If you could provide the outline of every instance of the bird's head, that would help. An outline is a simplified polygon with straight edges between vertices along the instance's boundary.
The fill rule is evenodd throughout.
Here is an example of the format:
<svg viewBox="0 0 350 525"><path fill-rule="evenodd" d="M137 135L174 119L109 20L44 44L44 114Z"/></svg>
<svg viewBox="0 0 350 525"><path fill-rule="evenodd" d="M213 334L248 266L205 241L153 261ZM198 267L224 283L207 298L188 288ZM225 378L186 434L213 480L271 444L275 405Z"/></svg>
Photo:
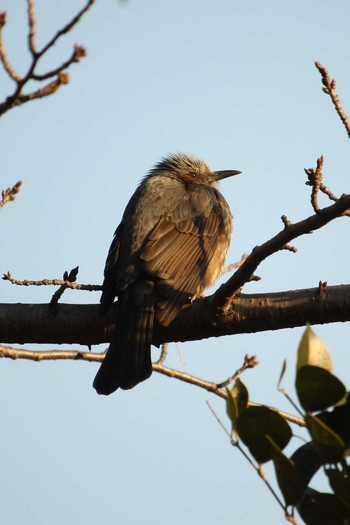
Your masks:
<svg viewBox="0 0 350 525"><path fill-rule="evenodd" d="M242 173L236 170L216 171L212 171L208 165L201 159L185 154L172 154L162 159L150 172L149 176L161 175L179 180L187 184L203 184L216 187L217 181L235 175Z"/></svg>

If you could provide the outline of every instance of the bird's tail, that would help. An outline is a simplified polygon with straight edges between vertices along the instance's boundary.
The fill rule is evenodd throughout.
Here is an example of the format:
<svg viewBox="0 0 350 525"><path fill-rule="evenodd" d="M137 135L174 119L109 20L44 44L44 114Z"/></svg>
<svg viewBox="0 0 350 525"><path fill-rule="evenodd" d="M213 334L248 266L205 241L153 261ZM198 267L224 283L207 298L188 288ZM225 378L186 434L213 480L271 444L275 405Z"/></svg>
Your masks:
<svg viewBox="0 0 350 525"><path fill-rule="evenodd" d="M151 354L150 349L152 338L154 317L155 297L153 282L138 279L119 296L119 312L118 321L107 353L94 380L93 385L98 394L108 395L118 389L130 389L150 377L152 370Z"/></svg>

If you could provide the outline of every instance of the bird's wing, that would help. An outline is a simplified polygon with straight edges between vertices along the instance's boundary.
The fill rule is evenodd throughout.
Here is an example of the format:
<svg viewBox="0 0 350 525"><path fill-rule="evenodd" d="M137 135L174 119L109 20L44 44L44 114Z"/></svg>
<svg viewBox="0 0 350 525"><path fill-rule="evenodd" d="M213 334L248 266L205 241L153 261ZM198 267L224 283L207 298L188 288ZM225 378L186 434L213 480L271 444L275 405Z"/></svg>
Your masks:
<svg viewBox="0 0 350 525"><path fill-rule="evenodd" d="M100 301L100 309L99 311L100 315L104 315L113 303L117 292L116 287L116 274L119 257L120 247L124 226L124 222L121 222L115 232L113 240L109 250L104 271L104 276L103 289Z"/></svg>
<svg viewBox="0 0 350 525"><path fill-rule="evenodd" d="M161 323L165 325L169 324L189 298L204 289L207 278L206 274L209 264L213 257L217 248L222 227L221 215L218 206L213 206L203 214L198 215L188 202L179 214L175 213L170 216L163 216L149 236L140 254L140 260L143 272L156 278L160 299L157 303L159 308L157 317Z"/></svg>

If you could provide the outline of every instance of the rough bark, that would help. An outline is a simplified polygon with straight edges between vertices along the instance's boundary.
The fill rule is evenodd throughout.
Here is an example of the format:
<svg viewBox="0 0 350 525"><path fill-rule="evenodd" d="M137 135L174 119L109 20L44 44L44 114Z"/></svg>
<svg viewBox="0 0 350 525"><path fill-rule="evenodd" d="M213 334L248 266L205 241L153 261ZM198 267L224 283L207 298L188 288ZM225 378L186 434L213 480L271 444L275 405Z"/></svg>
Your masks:
<svg viewBox="0 0 350 525"><path fill-rule="evenodd" d="M212 296L200 299L191 305L186 306L175 320L167 327L156 325L154 333L153 343L157 345L166 342L200 340L212 337L257 332L302 326L308 322L312 324L323 324L350 321L350 285L329 286L321 290L316 288L265 294L241 294L237 296L226 313L219 317L213 317ZM32 343L45 344L77 344L89 346L108 342L113 325L117 318L117 307L102 318L98 318L98 305L62 304L58 305L56 310L52 311L47 304L0 304L0 342L10 344L28 344Z"/></svg>

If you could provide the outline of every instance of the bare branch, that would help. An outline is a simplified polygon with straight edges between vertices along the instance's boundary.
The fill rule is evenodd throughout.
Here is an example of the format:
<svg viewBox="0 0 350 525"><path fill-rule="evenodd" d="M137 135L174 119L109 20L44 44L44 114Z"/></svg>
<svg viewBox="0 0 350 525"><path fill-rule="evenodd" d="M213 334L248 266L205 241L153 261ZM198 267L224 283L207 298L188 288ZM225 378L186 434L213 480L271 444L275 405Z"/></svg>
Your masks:
<svg viewBox="0 0 350 525"><path fill-rule="evenodd" d="M74 268L69 272L65 271L63 276L64 282L60 287L53 295L50 302L50 308L56 308L57 304L59 300L62 296L65 290L68 288L67 283L74 283L76 280L79 270L79 266L78 266Z"/></svg>
<svg viewBox="0 0 350 525"><path fill-rule="evenodd" d="M318 288L263 294L242 294L235 297L234 307L223 316L213 321L211 310L212 296L199 299L183 309L170 325L165 327L156 322L154 329L153 344L159 346L165 342L191 341L227 335L254 333L285 328L304 327L307 321L312 325L339 322L350 321L350 285L326 286L321 299ZM48 304L0 303L0 326L1 342L9 344L24 344L29 343L44 344L77 344L89 346L108 342L118 320L118 302L105 316L99 317L99 304L70 304L60 303L56 314L51 316Z"/></svg>
<svg viewBox="0 0 350 525"><path fill-rule="evenodd" d="M288 520L290 516L287 510L287 508L279 497L276 492L266 478L264 474L262 469L262 465L256 464L250 456L242 447L240 443L239 439L234 439L228 431L222 421L208 402L207 403L208 407L221 427L229 438L232 446L238 449L243 456L253 468L258 475L263 481L277 502L284 511L286 516ZM296 525L296 522L292 522Z"/></svg>
<svg viewBox="0 0 350 525"><path fill-rule="evenodd" d="M206 390L217 395L222 398L226 399L227 395L225 390L220 389L216 383L204 380L187 373L180 371L167 367L162 364L154 363L153 366L153 370L158 372L168 377L180 380L186 383L188 383Z"/></svg>
<svg viewBox="0 0 350 525"><path fill-rule="evenodd" d="M86 49L82 46L76 45L71 56L60 65L42 74L37 73L36 70L39 60L51 49L60 37L68 32L79 22L81 18L90 8L95 2L95 0L88 0L86 4L73 19L57 32L41 50L37 51L35 40L35 25L34 0L27 0L28 10L28 45L32 58L27 74L23 77L17 74L12 67L4 49L2 37L2 30L6 22L6 17L5 13L0 13L0 59L4 66L5 70L9 76L16 84L13 94L7 97L0 105L0 116L13 108L35 99L38 99L52 95L62 86L69 82L69 76L66 69L87 55ZM23 90L29 81L33 80L37 82L42 82L50 79L54 79L46 85L41 87L30 93L23 93Z"/></svg>
<svg viewBox="0 0 350 525"><path fill-rule="evenodd" d="M20 190L23 182L24 181L20 180L11 188L7 188L6 190L2 190L2 198L0 202L0 208L2 208L7 202L15 200L17 194Z"/></svg>
<svg viewBox="0 0 350 525"><path fill-rule="evenodd" d="M10 282L15 285L20 286L64 286L67 288L86 291L98 291L102 290L102 285L88 285L76 283L69 280L50 279L34 280L18 280L13 277L9 271L3 275L2 279Z"/></svg>
<svg viewBox="0 0 350 525"><path fill-rule="evenodd" d="M243 254L240 261L230 264L223 269L221 273L221 275L228 273L235 269L239 268L244 262L248 256L248 254Z"/></svg>
<svg viewBox="0 0 350 525"><path fill-rule="evenodd" d="M47 52L57 41L59 38L71 30L80 20L83 16L92 6L95 2L95 0L88 0L87 4L81 10L68 24L58 31L54 36L42 49L39 54L41 56Z"/></svg>
<svg viewBox="0 0 350 525"><path fill-rule="evenodd" d="M349 137L350 139L350 123L349 119L346 114L337 95L336 90L336 83L335 79L331 79L329 75L328 70L319 62L315 62L315 65L322 77L322 82L324 86L323 91L330 96L333 103L337 112L347 131Z"/></svg>
<svg viewBox="0 0 350 525"><path fill-rule="evenodd" d="M86 352L62 350L38 351L33 351L25 349L18 349L0 344L0 358L23 359L35 361L54 360L80 360L90 362L100 362L104 359L105 353ZM217 395L222 398L226 399L227 395L226 391L219 388L215 383L206 381L186 373L180 372L157 363L153 363L153 370L169 377L174 378L193 385L197 386ZM269 407L291 422L301 426L305 426L304 421L300 418L282 411L280 411L273 407ZM249 402L250 406L260 406L258 403ZM250 368L248 365L245 369Z"/></svg>
<svg viewBox="0 0 350 525"><path fill-rule="evenodd" d="M2 345L0 343L0 358L9 358L14 360L19 359L38 361L55 360L81 360L93 362L101 362L104 357L104 353L97 353L77 351L67 350L34 351L24 349L20 349Z"/></svg>
<svg viewBox="0 0 350 525"><path fill-rule="evenodd" d="M22 80L20 76L12 67L10 63L6 53L4 49L3 40L3 29L6 23L6 13L4 12L0 12L0 60L2 63L6 72L7 72L11 79L18 83Z"/></svg>
<svg viewBox="0 0 350 525"><path fill-rule="evenodd" d="M317 165L316 169L312 168L304 170L307 175L309 180L308 184L312 186L311 201L312 206L315 212L317 212L321 209L318 203L318 194L323 178L323 174L322 172L323 168L323 164L324 160L322 156L317 159Z"/></svg>
<svg viewBox="0 0 350 525"><path fill-rule="evenodd" d="M331 201L336 202L338 199L330 190L327 186L323 184L323 170L324 160L322 155L317 160L316 168L303 169L308 177L308 182L307 180L306 185L312 186L311 201L312 206L315 212L318 213L320 209L318 202L318 194L320 190L323 193L328 196ZM350 216L350 210L345 211L343 215Z"/></svg>
<svg viewBox="0 0 350 525"><path fill-rule="evenodd" d="M163 343L161 346L161 353L159 358L156 362L157 365L161 365L165 362L167 355L168 343Z"/></svg>
<svg viewBox="0 0 350 525"><path fill-rule="evenodd" d="M18 94L11 104L11 107L16 107L21 105L29 101L46 97L51 95L55 93L61 86L69 83L69 74L65 72L60 72L55 80L54 80L45 86L29 94ZM9 107L3 111L4 107L0 103L0 115L9 109Z"/></svg>
<svg viewBox="0 0 350 525"><path fill-rule="evenodd" d="M287 225L284 222L284 229L271 239L261 245L256 247L232 277L217 290L213 297L213 308L219 315L228 310L235 295L242 286L251 279L251 277L261 262L274 253L283 249L288 245L291 240L305 234L310 233L324 226L333 219L347 214L350 207L350 195L344 195L332 205L319 211L314 215L297 223Z"/></svg>
<svg viewBox="0 0 350 525"><path fill-rule="evenodd" d="M44 74L32 74L32 80L43 81L54 76L62 74L62 70L66 69L73 63L79 63L80 59L87 56L87 51L83 46L75 45L73 52L70 58L62 64L56 68Z"/></svg>
<svg viewBox="0 0 350 525"><path fill-rule="evenodd" d="M248 369L253 368L259 364L257 360L257 356L253 355L251 358L248 354L246 354L242 365L234 374L224 381L218 384L217 383L217 388L221 389L227 386L234 381L244 372Z"/></svg>
<svg viewBox="0 0 350 525"><path fill-rule="evenodd" d="M28 37L28 46L31 53L34 57L35 57L37 53L36 49L35 38L35 19L34 4L34 0L27 0L28 4L28 24L29 28Z"/></svg>

